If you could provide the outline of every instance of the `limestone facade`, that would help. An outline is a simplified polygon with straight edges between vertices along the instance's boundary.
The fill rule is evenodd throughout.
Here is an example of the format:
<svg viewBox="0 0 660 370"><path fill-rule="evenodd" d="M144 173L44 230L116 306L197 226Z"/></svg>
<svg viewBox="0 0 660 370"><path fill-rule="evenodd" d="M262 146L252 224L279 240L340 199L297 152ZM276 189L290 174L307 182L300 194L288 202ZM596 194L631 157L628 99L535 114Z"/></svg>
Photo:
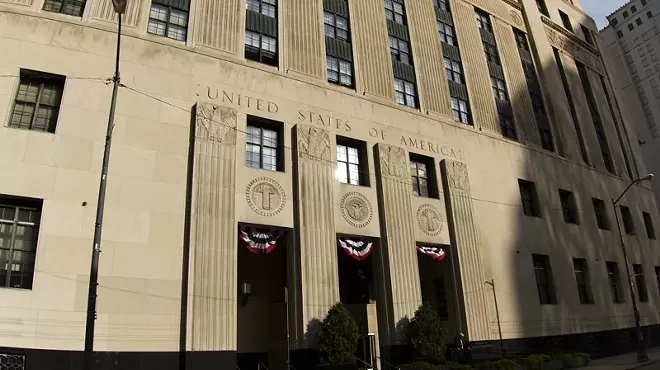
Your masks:
<svg viewBox="0 0 660 370"><path fill-rule="evenodd" d="M546 15L542 15L535 0L393 0L408 16L403 25L390 20L382 0L259 0L159 0L166 10L186 13L185 27L168 24L176 38L154 35L150 0L129 0L121 44L121 79L111 152L100 265L95 350L108 353L223 354L236 359L235 353L267 353L272 369L280 349L250 332L279 323L264 317L286 300L290 350L304 350L315 346L316 323L341 298L338 237L351 236L373 241L375 303L366 304L367 330L375 331L384 356L405 342L400 335L425 297L417 244L440 246L451 253L442 263L454 277L448 289L449 333L465 332L471 341L496 341L499 335L492 287L484 282L494 281L503 339L517 341L538 337L588 335L633 327L632 311L611 200L647 171L621 96L611 83L596 35L596 26L575 1L545 0ZM0 350L39 358L44 349L77 354L83 349L94 219L110 99L116 37L116 19L109 0L87 0L77 15L44 10L45 0L0 0L0 204L15 207L30 204L39 214L33 260L12 270L30 273L34 280L22 289L8 281L0 290ZM643 326L660 325L660 244L647 230L646 212L657 229L660 216L649 184L634 186L620 203L628 207L636 232L625 235L632 264L642 266L648 299L640 304ZM27 115L28 129L16 128L26 80L44 77L34 71L62 76L62 93L53 130L35 130L37 118ZM324 35L324 9L349 15L350 87L332 83L326 56L345 52ZM251 269L238 233L244 227L278 230L282 269L260 261ZM359 153L358 183L340 183L337 145L356 148ZM413 194L411 159L428 164L429 197ZM276 39L275 53L246 54L245 40L257 31ZM534 259L546 255L552 302L541 302ZM276 133L270 157L254 156L253 128ZM410 65L387 57L392 33L408 42ZM414 90L414 107L399 104L394 79L406 75ZM3 215L7 227L0 232L1 259L16 248L14 223ZM589 302L582 302L573 259L586 260ZM256 282L268 281L266 274L285 274L286 299ZM614 304L606 261L617 263L622 302ZM470 123L456 121L450 99L465 93ZM443 54L461 62L462 83L449 82ZM531 203L521 197L521 180L534 183L536 215L527 215ZM275 21L245 9L254 4L275 3ZM598 227L593 198L603 200L608 227ZM440 39L438 19L453 27L454 45ZM492 76L504 81L507 99L493 98ZM499 62L488 61L482 42L498 48ZM474 11L488 15L491 30L478 28ZM243 297L244 274L251 274L253 297ZM188 368L205 368L204 361L189 357ZM573 32L565 30L560 13L571 19ZM526 34L527 52L515 35ZM558 190L572 192L571 206ZM577 214L577 222L566 222L567 212ZM270 311L259 302L277 302Z"/></svg>

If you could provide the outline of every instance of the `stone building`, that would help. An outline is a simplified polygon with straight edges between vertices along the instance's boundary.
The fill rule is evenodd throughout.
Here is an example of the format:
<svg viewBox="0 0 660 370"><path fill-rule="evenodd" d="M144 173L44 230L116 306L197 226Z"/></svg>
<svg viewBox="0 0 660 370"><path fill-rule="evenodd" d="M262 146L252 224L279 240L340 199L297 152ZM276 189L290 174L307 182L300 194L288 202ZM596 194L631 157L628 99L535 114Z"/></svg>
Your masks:
<svg viewBox="0 0 660 370"><path fill-rule="evenodd" d="M603 54L606 61L610 66L612 82L616 90L621 91L621 104L626 107L630 122L634 123L631 137L639 142L642 155L650 172L660 173L660 128L657 121L660 117L660 64L656 50L660 45L660 30L656 22L660 12L660 1L654 0L630 1L608 16L609 25L600 32L603 42ZM653 186L657 201L660 197L660 182L656 181Z"/></svg>
<svg viewBox="0 0 660 370"><path fill-rule="evenodd" d="M631 302L612 201L633 181L647 172L617 91L612 89L595 25L574 0L129 0L122 30L120 87L112 143L99 272L95 348L98 369L255 369L260 361L271 369L283 369L288 354L295 365L312 359L318 325L332 305L341 300L356 318L361 334L374 333L380 357L395 362L406 360L405 326L422 302L429 302L438 312L451 336L463 331L476 347L498 346L500 333L507 348L539 350L583 350L597 356L634 346ZM110 99L117 26L110 0L0 0L0 267L0 360L14 362L19 369L80 369L82 359L95 212ZM621 214L646 337L653 339L660 320L658 209L649 184L638 184L621 200Z"/></svg>

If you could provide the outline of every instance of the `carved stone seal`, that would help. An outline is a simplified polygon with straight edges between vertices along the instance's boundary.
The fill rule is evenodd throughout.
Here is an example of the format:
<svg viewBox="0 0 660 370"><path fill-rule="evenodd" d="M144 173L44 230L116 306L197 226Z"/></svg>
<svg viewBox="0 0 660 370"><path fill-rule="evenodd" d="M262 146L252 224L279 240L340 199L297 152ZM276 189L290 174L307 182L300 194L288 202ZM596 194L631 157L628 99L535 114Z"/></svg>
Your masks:
<svg viewBox="0 0 660 370"><path fill-rule="evenodd" d="M521 26L523 25L523 20L521 16L514 10L511 10L510 13L511 18L514 24Z"/></svg>
<svg viewBox="0 0 660 370"><path fill-rule="evenodd" d="M220 106L208 103L203 103L199 102L196 108L196 138L201 141L226 145L236 145L236 125L237 117L235 109Z"/></svg>
<svg viewBox="0 0 660 370"><path fill-rule="evenodd" d="M286 196L282 187L274 179L267 177L258 177L251 181L246 188L246 197L248 204L253 211L263 216L272 216L281 212L285 205L286 201Z"/></svg>
<svg viewBox="0 0 660 370"><path fill-rule="evenodd" d="M349 192L343 196L340 205L342 215L346 222L357 228L363 228L369 224L373 216L373 211L370 203L366 197L362 194L357 192Z"/></svg>
<svg viewBox="0 0 660 370"><path fill-rule="evenodd" d="M442 231L444 226L441 214L439 210L433 206L428 204L424 204L419 207L416 214L417 221L420 228L424 233L430 236L434 236L438 235Z"/></svg>

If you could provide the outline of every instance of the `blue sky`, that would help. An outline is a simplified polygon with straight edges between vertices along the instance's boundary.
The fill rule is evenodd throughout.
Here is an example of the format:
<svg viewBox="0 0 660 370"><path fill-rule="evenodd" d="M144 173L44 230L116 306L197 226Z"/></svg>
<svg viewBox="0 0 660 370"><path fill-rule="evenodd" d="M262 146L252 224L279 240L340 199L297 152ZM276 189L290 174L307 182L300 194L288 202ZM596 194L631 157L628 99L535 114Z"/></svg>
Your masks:
<svg viewBox="0 0 660 370"><path fill-rule="evenodd" d="M619 7L627 2L626 0L580 0L583 10L590 15L596 22L601 29L607 25L606 16L610 14Z"/></svg>

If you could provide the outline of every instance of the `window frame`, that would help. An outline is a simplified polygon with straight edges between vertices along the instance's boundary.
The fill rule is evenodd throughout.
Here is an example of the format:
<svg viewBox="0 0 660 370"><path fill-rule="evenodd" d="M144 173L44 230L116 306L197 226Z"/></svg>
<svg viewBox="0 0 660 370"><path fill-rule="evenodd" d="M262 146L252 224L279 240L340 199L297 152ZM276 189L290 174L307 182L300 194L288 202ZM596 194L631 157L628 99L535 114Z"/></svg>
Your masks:
<svg viewBox="0 0 660 370"><path fill-rule="evenodd" d="M450 80L460 84L465 84L464 75L462 70L462 66L460 62L448 57L444 57L444 61L445 69L447 76L448 80ZM447 65L449 62L450 66Z"/></svg>
<svg viewBox="0 0 660 370"><path fill-rule="evenodd" d="M190 22L190 9L186 10L162 4L157 2L151 1L147 22L147 33L153 35L170 39L181 42L187 42L188 33L188 29ZM171 22L172 10L175 10L182 13L186 13L186 25L184 26ZM166 15L166 20L162 20L151 16L154 6L165 8L167 10ZM184 31L183 35L183 39L174 38L169 36L169 31L171 26L174 26L178 28L182 28ZM155 32L151 32L149 28L153 20L154 24L164 24L165 26L164 34L159 34Z"/></svg>
<svg viewBox="0 0 660 370"><path fill-rule="evenodd" d="M609 219L607 211L607 207L604 200L597 198L592 198L592 204L594 209L594 213L597 223L598 228L601 230L611 230L611 223Z"/></svg>
<svg viewBox="0 0 660 370"><path fill-rule="evenodd" d="M246 9L271 18L278 19L278 7L277 0L246 0ZM273 7L274 15L271 16L269 12L264 14L264 3L269 7L266 8ZM254 3L258 3L258 10L250 9L250 2Z"/></svg>
<svg viewBox="0 0 660 370"><path fill-rule="evenodd" d="M451 101L452 111L454 121L469 125L472 125L472 117L470 112L469 101L454 97L451 97ZM465 110L462 110L461 103L463 103L465 107Z"/></svg>
<svg viewBox="0 0 660 370"><path fill-rule="evenodd" d="M66 77L64 76L47 73L33 70L20 69L19 85L15 92L12 104L11 114L8 114L9 118L7 127L17 129L48 133L55 133L59 118L66 81ZM34 107L30 116L29 127L21 127L21 121L14 125L14 117L17 112L17 108L20 104L22 107L29 106ZM39 118L39 111L42 105L52 110L54 116L43 129L35 128ZM34 84L38 84L37 93L34 102L28 100L27 97L23 100L19 100L19 95L21 92L21 87L26 83L27 89ZM46 86L59 95L56 106L42 101L43 93Z"/></svg>
<svg viewBox="0 0 660 370"><path fill-rule="evenodd" d="M245 31L244 52L244 57L248 60L250 60L275 67L279 66L279 45L278 38L267 35L246 29ZM270 40L274 40L275 44L275 52L264 49L264 38L267 38L270 46ZM258 48L251 44L247 43L248 36L252 37L257 34L259 37L258 43L260 44Z"/></svg>
<svg viewBox="0 0 660 370"><path fill-rule="evenodd" d="M389 35L390 45L390 53L392 60L409 65L412 65L410 46L409 42L396 37ZM401 46L404 45L407 52L403 52ZM404 59L403 55L405 57L405 61Z"/></svg>
<svg viewBox="0 0 660 370"><path fill-rule="evenodd" d="M553 278L552 269L550 263L550 259L548 255L532 254L533 267L539 300L540 305L557 305L556 293ZM539 275L542 275L542 280Z"/></svg>
<svg viewBox="0 0 660 370"><path fill-rule="evenodd" d="M629 23L628 26L629 31L633 31L635 27L634 26L632 23Z"/></svg>
<svg viewBox="0 0 660 370"><path fill-rule="evenodd" d="M68 15L76 17L81 17L84 13L85 8L86 4L86 0L45 0L43 5L42 10L50 12ZM71 3L80 3L80 10L79 14L75 13L65 12L65 8ZM61 3L59 10L55 10L52 8L53 4L51 3ZM47 8L50 2L51 7Z"/></svg>
<svg viewBox="0 0 660 370"><path fill-rule="evenodd" d="M39 240L40 224L43 208L43 200L37 199L0 195L0 205L7 208L14 208L13 220L5 219L0 214L0 225L10 225L10 241L9 248L0 248L0 251L7 251L7 258L4 273L5 284L1 288L28 290L32 290L34 285L34 280L36 265L36 257ZM34 239L30 250L20 249L16 246L17 234L17 228L19 226L32 228ZM29 286L23 284L27 276L24 276L25 270L14 270L14 266L20 257L13 257L17 251L27 255L32 254L32 271L26 271L32 274L27 277L29 280ZM21 271L21 281L19 286L11 286L12 274L17 271ZM21 210L36 213L36 217L32 220L25 221L20 219L21 215ZM10 265L12 269L7 269ZM24 263L19 264L24 265Z"/></svg>
<svg viewBox="0 0 660 370"><path fill-rule="evenodd" d="M497 46L484 41L482 41L484 51L487 61L495 64L499 66L501 66L501 60Z"/></svg>
<svg viewBox="0 0 660 370"><path fill-rule="evenodd" d="M559 14L562 21L562 24L564 28L572 33L574 33L574 29L573 27L569 16L561 10L558 9Z"/></svg>
<svg viewBox="0 0 660 370"><path fill-rule="evenodd" d="M406 106L412 108L418 108L417 97L416 92L416 88L415 84L409 81L397 78L394 78L395 95L395 99L398 104ZM397 82L401 82L401 86L403 87L403 90L399 90L397 87ZM403 94L403 102L399 101L399 94ZM410 94L406 88L411 87L413 94Z"/></svg>
<svg viewBox="0 0 660 370"><path fill-rule="evenodd" d="M568 190L562 189L558 189L558 192L560 200L560 204L562 208L562 212L565 223L579 225L580 223L580 219L577 207L576 199L574 193Z"/></svg>
<svg viewBox="0 0 660 370"><path fill-rule="evenodd" d="M245 152L245 167L260 170L276 172L285 172L284 157L284 130L283 123L274 121L261 117L248 115L246 125ZM264 148L273 150L275 154L275 169L264 168L265 160ZM259 167L249 165L256 162L249 160L248 153L257 153L247 149L251 146L259 146ZM264 131L274 132L277 136L275 146L264 144ZM249 142L248 139L250 128L254 128L259 129L259 144Z"/></svg>
<svg viewBox="0 0 660 370"><path fill-rule="evenodd" d="M586 259L582 258L573 258L573 266L579 299L581 304L595 304L594 299L591 287L591 283L590 279L588 263Z"/></svg>
<svg viewBox="0 0 660 370"><path fill-rule="evenodd" d="M409 159L411 171L411 180L413 193L416 197L438 199L438 188L436 178L435 163L433 158L410 152L409 155ZM426 178L421 176L419 166L422 165L425 167ZM426 192L422 193L421 179L426 180Z"/></svg>
<svg viewBox="0 0 660 370"><path fill-rule="evenodd" d="M530 217L541 218L541 212L540 205L538 197L538 193L534 182L521 179L518 179L519 189L521 198L521 202L523 210L523 214Z"/></svg>
<svg viewBox="0 0 660 370"><path fill-rule="evenodd" d="M354 73L353 68L353 63L349 61L343 59L328 55L326 55L326 66L327 78L328 82L338 85L346 87L353 88L355 84L353 76ZM331 69L330 62L334 60L337 62L337 70ZM350 78L350 84L343 83L342 77L346 77L346 76ZM330 79L332 74L329 72L333 72L337 73L337 80ZM342 64L348 64L348 71L350 74L345 73L346 69L342 69Z"/></svg>
<svg viewBox="0 0 660 370"><path fill-rule="evenodd" d="M586 42L591 45L594 46L595 46L594 39L590 29L582 24L580 24L580 26Z"/></svg>
<svg viewBox="0 0 660 370"><path fill-rule="evenodd" d="M394 0L384 0L386 18L396 23L403 25L407 25L406 18L406 14L404 4L398 2ZM396 10L397 5L400 7L401 11L400 13ZM390 8L388 8L388 4L392 4Z"/></svg>
<svg viewBox="0 0 660 370"><path fill-rule="evenodd" d="M350 24L349 19L335 13L333 13L327 10L324 10L324 35L344 42L351 43L351 39ZM345 22L346 29L340 28L337 24L337 18L343 19ZM346 36L344 37L338 37L338 30L345 32ZM332 23L327 23L326 21L328 16L332 16ZM332 35L328 35L327 30L330 28L332 31Z"/></svg>
<svg viewBox="0 0 660 370"><path fill-rule="evenodd" d="M335 152L336 156L336 171L335 175L338 181L342 184L355 186L370 187L370 178L368 168L367 144L363 141L337 135ZM350 165L357 165L357 183L351 183L351 174ZM354 149L357 153L357 159L358 163L350 163L348 148ZM346 176L347 182L343 182L339 175L341 164L345 164ZM346 160L344 161L339 159L339 147L346 147Z"/></svg>
<svg viewBox="0 0 660 370"><path fill-rule="evenodd" d="M621 304L625 302L624 297L622 293L622 289L621 278L618 263L613 261L606 261L606 272L608 276L608 284L610 288L610 292L612 296L613 304Z"/></svg>
<svg viewBox="0 0 660 370"><path fill-rule="evenodd" d="M503 136L508 139L516 141L518 140L517 133L517 129L515 125L514 117L502 113L498 113L498 121L500 125L501 132Z"/></svg>
<svg viewBox="0 0 660 370"><path fill-rule="evenodd" d="M632 214L629 207L621 205L619 205L619 210L624 230L627 235L636 235L636 229L634 221L632 217Z"/></svg>
<svg viewBox="0 0 660 370"><path fill-rule="evenodd" d="M632 264L633 270L633 275L639 301L643 303L649 302L648 290L646 284L646 282L642 264Z"/></svg>
<svg viewBox="0 0 660 370"><path fill-rule="evenodd" d="M643 23L643 22L639 16L635 21L635 22L637 26L641 26Z"/></svg>
<svg viewBox="0 0 660 370"><path fill-rule="evenodd" d="M549 12L544 0L536 0L537 7L540 13L545 16L548 17L549 17Z"/></svg>
<svg viewBox="0 0 660 370"><path fill-rule="evenodd" d="M434 6L444 11L449 12L451 11L450 5L448 0L433 0Z"/></svg>
<svg viewBox="0 0 660 370"><path fill-rule="evenodd" d="M441 42L453 46L457 47L455 31L454 27L442 21L438 20L436 21ZM447 35L447 29L449 29L452 35Z"/></svg>
<svg viewBox="0 0 660 370"><path fill-rule="evenodd" d="M492 22L491 24L490 16L489 14L479 9L475 9L475 14L476 18L477 26L479 29L483 29L491 33L493 33Z"/></svg>
<svg viewBox="0 0 660 370"><path fill-rule="evenodd" d="M649 239L653 240L657 239L655 231L652 217L650 213L648 212L642 212L644 222L647 235Z"/></svg>
<svg viewBox="0 0 660 370"><path fill-rule="evenodd" d="M648 19L652 19L653 18L653 14L652 11L647 11L647 13L646 14Z"/></svg>
<svg viewBox="0 0 660 370"><path fill-rule="evenodd" d="M493 93L495 98L506 101L508 102L509 100L508 96L508 92L506 88L506 82L503 80L496 77L491 76L491 85Z"/></svg>

